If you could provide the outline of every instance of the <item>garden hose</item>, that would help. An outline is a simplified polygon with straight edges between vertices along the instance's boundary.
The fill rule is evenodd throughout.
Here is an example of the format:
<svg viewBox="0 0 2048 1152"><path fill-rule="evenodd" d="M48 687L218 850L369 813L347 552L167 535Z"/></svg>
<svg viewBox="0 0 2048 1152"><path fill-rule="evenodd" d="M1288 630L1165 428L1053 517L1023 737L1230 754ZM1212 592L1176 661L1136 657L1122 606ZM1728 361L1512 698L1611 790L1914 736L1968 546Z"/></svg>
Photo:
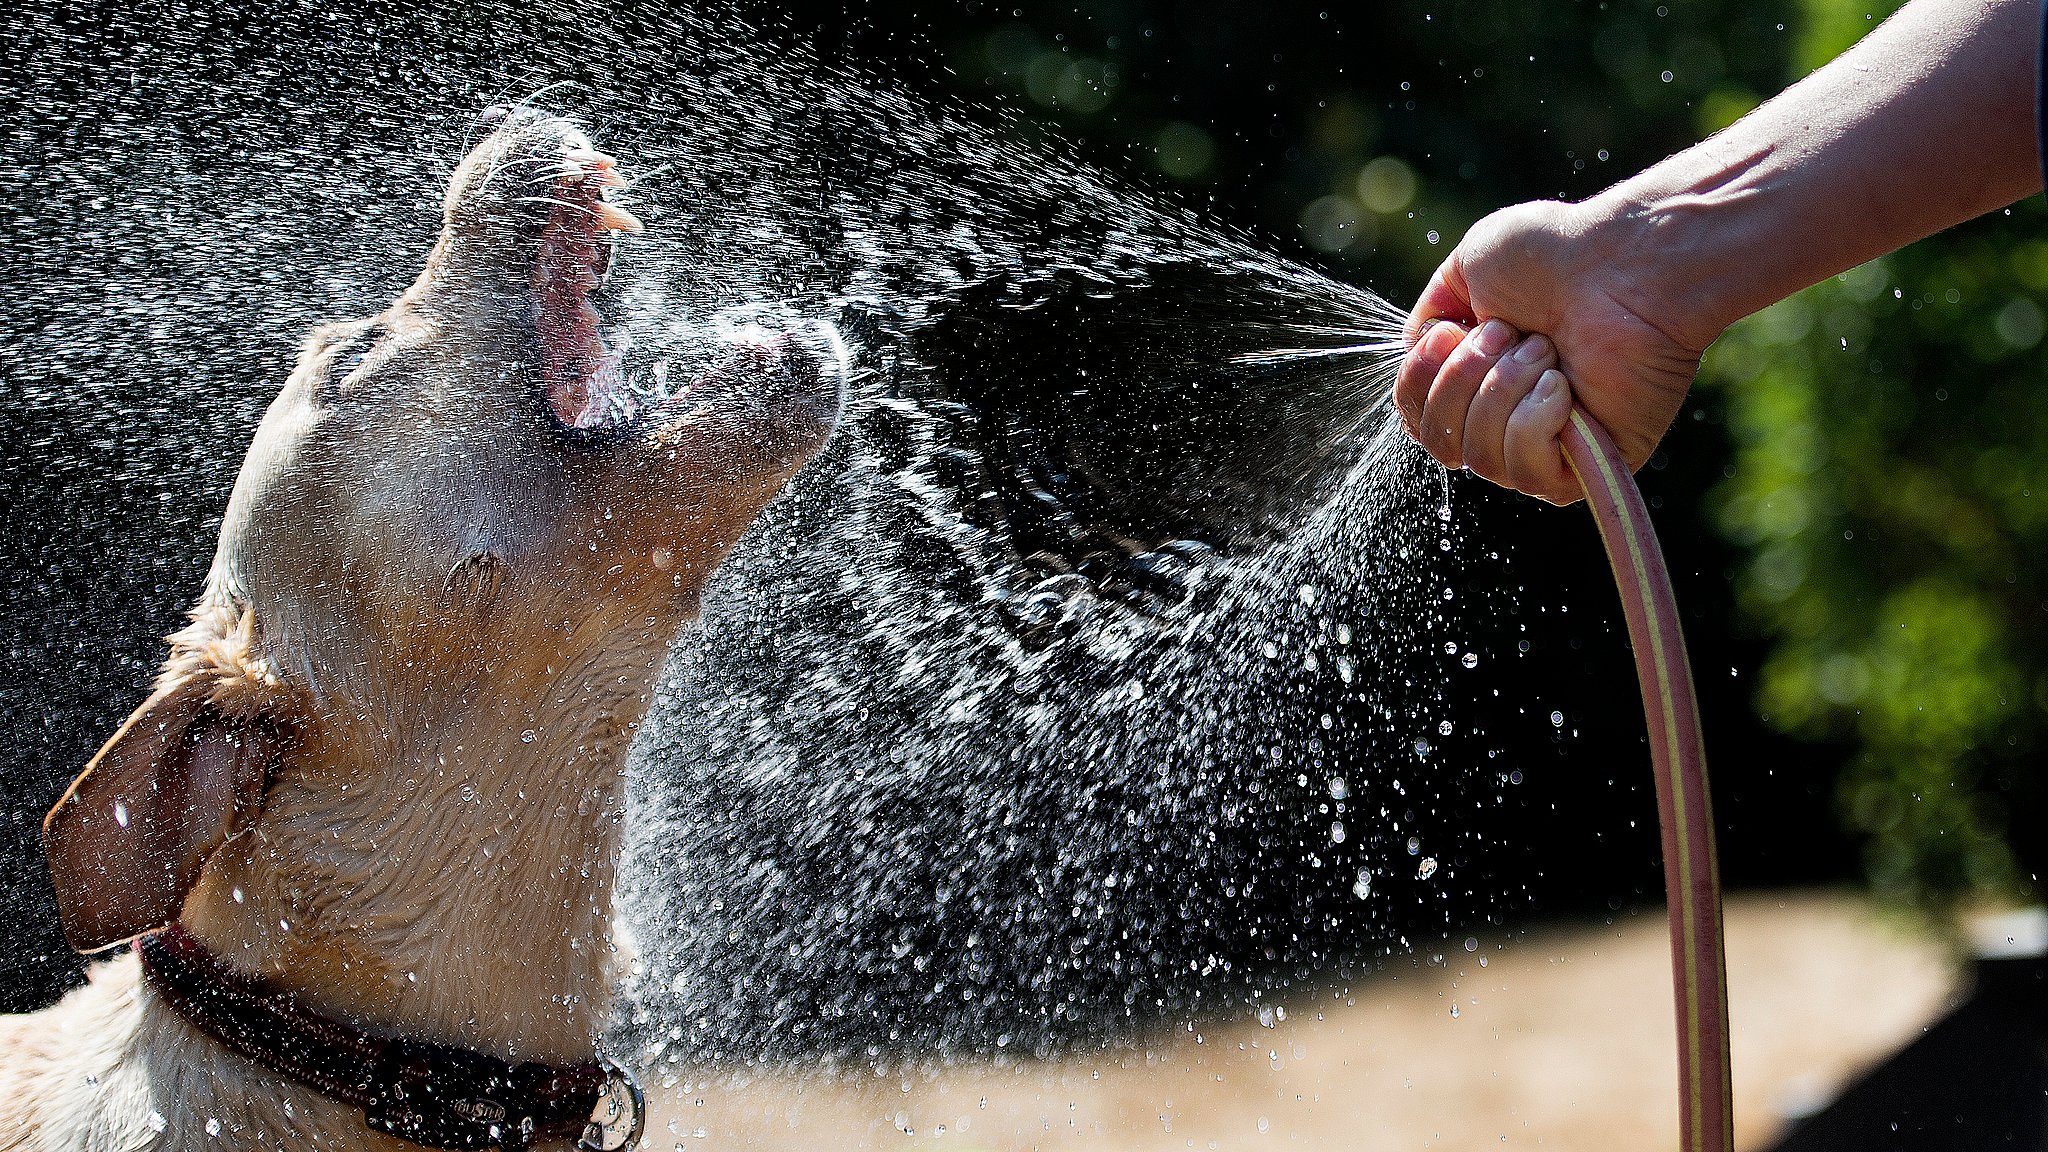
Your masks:
<svg viewBox="0 0 2048 1152"><path fill-rule="evenodd" d="M1561 440L1566 460L1582 484L1615 575L1633 648L1646 717L1659 815L1670 926L1678 1041L1680 1146L1686 1152L1728 1152L1732 1147L1732 1101L1724 937L1714 829L1697 701L1670 578L1639 489L1609 435L1580 408L1575 406Z"/></svg>

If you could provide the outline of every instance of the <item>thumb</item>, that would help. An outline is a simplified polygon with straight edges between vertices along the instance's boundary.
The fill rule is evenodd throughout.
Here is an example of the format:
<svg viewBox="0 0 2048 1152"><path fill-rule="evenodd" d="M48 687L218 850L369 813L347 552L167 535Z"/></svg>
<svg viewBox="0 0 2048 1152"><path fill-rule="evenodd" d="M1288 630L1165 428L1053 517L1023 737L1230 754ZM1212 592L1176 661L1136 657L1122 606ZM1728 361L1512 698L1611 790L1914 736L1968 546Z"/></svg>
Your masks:
<svg viewBox="0 0 2048 1152"><path fill-rule="evenodd" d="M1479 319L1472 309L1469 289L1464 276L1459 252L1454 250L1433 275L1404 324L1404 345L1411 350L1420 339L1423 329L1435 320L1451 320L1469 329L1476 326Z"/></svg>

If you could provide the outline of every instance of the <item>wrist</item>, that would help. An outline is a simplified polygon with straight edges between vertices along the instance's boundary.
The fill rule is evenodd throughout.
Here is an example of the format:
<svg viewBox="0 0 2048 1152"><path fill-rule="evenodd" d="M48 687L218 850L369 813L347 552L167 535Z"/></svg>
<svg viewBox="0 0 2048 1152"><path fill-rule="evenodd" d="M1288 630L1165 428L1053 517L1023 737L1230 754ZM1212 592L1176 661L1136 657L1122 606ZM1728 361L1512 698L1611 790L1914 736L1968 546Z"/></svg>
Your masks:
<svg viewBox="0 0 2048 1152"><path fill-rule="evenodd" d="M1744 265L1729 254L1739 248L1736 223L1718 205L1686 188L1674 187L1653 169L1572 206L1585 263L1583 270L1634 316L1687 351L1701 354L1730 324L1769 303L1746 278Z"/></svg>

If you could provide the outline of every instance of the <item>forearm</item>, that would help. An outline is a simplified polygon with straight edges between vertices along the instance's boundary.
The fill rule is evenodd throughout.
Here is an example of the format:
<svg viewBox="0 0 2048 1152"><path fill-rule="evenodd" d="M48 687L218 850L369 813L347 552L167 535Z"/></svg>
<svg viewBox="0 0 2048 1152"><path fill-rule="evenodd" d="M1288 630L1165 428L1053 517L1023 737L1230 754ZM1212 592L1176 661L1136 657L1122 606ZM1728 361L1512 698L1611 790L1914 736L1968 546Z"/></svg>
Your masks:
<svg viewBox="0 0 2048 1152"><path fill-rule="evenodd" d="M1915 0L1852 49L1722 133L1600 194L1580 207L1596 227L1618 228L1621 247L1650 259L1668 293L1663 320L1700 348L1729 323L1814 283L1946 227L2004 206L2042 188L2036 150L2035 74L2040 0Z"/></svg>

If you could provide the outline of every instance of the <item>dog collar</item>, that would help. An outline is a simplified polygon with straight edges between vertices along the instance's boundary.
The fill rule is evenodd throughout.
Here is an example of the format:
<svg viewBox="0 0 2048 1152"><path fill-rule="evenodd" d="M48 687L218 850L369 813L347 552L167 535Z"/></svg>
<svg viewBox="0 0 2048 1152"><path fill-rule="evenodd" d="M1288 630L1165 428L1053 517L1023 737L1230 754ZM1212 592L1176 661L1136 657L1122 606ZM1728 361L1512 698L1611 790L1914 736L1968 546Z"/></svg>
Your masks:
<svg viewBox="0 0 2048 1152"><path fill-rule="evenodd" d="M524 1150L536 1139L577 1139L577 1148L591 1152L626 1152L638 1145L645 1121L644 1098L634 1077L608 1058L566 1067L508 1062L467 1049L376 1035L306 1009L288 992L271 989L230 969L176 923L140 939L137 948L147 982L182 1018L236 1054L362 1110L369 1128L428 1148Z"/></svg>

